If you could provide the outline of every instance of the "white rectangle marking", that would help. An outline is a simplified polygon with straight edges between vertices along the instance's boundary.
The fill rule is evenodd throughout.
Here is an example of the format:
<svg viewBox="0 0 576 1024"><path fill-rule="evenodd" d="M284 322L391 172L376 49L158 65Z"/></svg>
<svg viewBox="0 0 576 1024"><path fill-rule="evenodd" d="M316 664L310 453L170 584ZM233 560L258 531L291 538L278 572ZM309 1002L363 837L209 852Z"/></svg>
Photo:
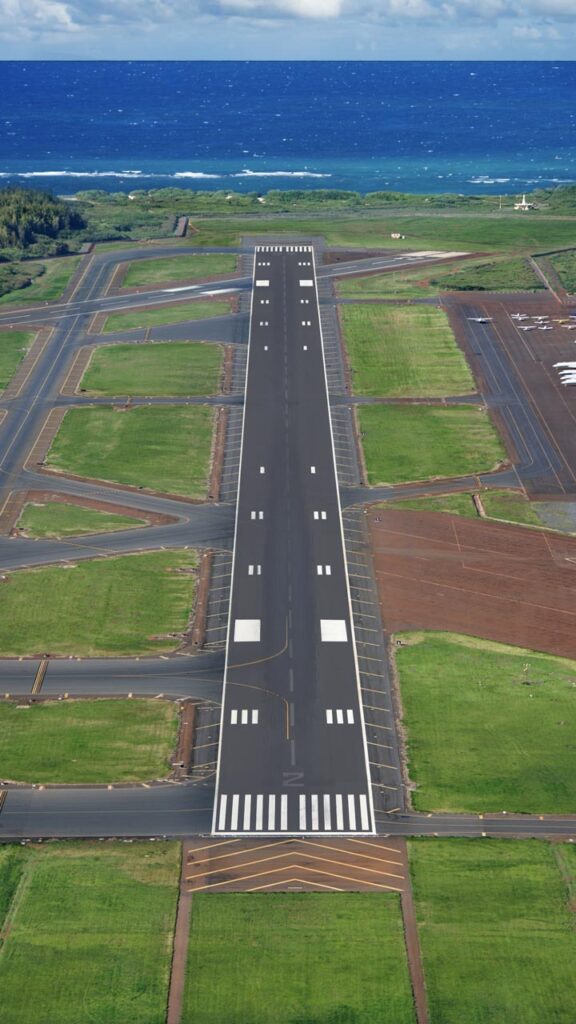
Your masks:
<svg viewBox="0 0 576 1024"><path fill-rule="evenodd" d="M264 518L264 513L263 511L259 511L258 515L258 519L261 520L265 519Z"/></svg>
<svg viewBox="0 0 576 1024"><path fill-rule="evenodd" d="M256 796L256 804L255 827L256 831L261 831L263 827L263 795L260 794Z"/></svg>
<svg viewBox="0 0 576 1024"><path fill-rule="evenodd" d="M327 519L327 515L326 511L322 511L321 514L321 518L322 520L326 520Z"/></svg>
<svg viewBox="0 0 576 1024"><path fill-rule="evenodd" d="M275 815L276 799L275 795L270 795L268 805L268 830L273 831L275 828Z"/></svg>
<svg viewBox="0 0 576 1024"><path fill-rule="evenodd" d="M249 565L248 569L248 573L250 576L254 575L254 565Z"/></svg>
<svg viewBox="0 0 576 1024"><path fill-rule="evenodd" d="M251 795L246 795L244 803L243 826L243 831L249 831L251 822Z"/></svg>
<svg viewBox="0 0 576 1024"><path fill-rule="evenodd" d="M310 468L310 472L311 474L315 474L316 472L316 468L315 466L311 466Z"/></svg>
<svg viewBox="0 0 576 1024"><path fill-rule="evenodd" d="M333 713L332 709L326 709L326 718L327 724L333 724Z"/></svg>
<svg viewBox="0 0 576 1024"><path fill-rule="evenodd" d="M354 713L352 709L348 709L347 712L347 720L348 724L354 724Z"/></svg>
<svg viewBox="0 0 576 1024"><path fill-rule="evenodd" d="M255 520L256 518L256 511L252 510L254 511L251 511L251 520Z"/></svg>
<svg viewBox="0 0 576 1024"><path fill-rule="evenodd" d="M227 795L222 795L220 800L219 815L218 824L218 828L221 832L225 830L226 821Z"/></svg>
<svg viewBox="0 0 576 1024"><path fill-rule="evenodd" d="M300 282L300 286L303 287L313 287L314 285L314 281L309 279L301 279Z"/></svg>
<svg viewBox="0 0 576 1024"><path fill-rule="evenodd" d="M353 795L348 795L348 805L349 827L351 831L356 831L356 820L355 799Z"/></svg>
<svg viewBox="0 0 576 1024"><path fill-rule="evenodd" d="M253 709L252 712L251 716L251 720L253 725L258 725L259 713L258 709Z"/></svg>
<svg viewBox="0 0 576 1024"><path fill-rule="evenodd" d="M325 568L325 574L329 576L330 574L331 576L331 567L330 565L326 565Z"/></svg>
<svg viewBox="0 0 576 1024"><path fill-rule="evenodd" d="M260 642L261 620L257 619L235 619L234 640L235 643L246 642Z"/></svg>
<svg viewBox="0 0 576 1024"><path fill-rule="evenodd" d="M321 576L322 574L323 576L323 566L321 565L317 565L317 575Z"/></svg>
<svg viewBox="0 0 576 1024"><path fill-rule="evenodd" d="M324 829L327 831L331 831L331 818L330 795L326 793L323 798L324 810Z"/></svg>
<svg viewBox="0 0 576 1024"><path fill-rule="evenodd" d="M239 794L234 794L232 798L231 818L231 822L230 826L232 831L236 831L238 827L239 803Z"/></svg>
<svg viewBox="0 0 576 1024"><path fill-rule="evenodd" d="M246 709L242 709L241 714L241 724L246 725L244 724L248 724L248 710Z"/></svg>
<svg viewBox="0 0 576 1024"><path fill-rule="evenodd" d="M237 709L233 709L232 711L231 709L231 723L232 725L236 725L238 721L238 711Z"/></svg>
<svg viewBox="0 0 576 1024"><path fill-rule="evenodd" d="M314 831L318 830L319 826L319 819L318 796L313 794L311 797L311 829Z"/></svg>
<svg viewBox="0 0 576 1024"><path fill-rule="evenodd" d="M336 814L336 828L339 832L344 829L343 804L342 794L335 794Z"/></svg>
<svg viewBox="0 0 576 1024"><path fill-rule="evenodd" d="M288 797L286 794L281 796L280 827L280 831L286 831L288 828Z"/></svg>
<svg viewBox="0 0 576 1024"><path fill-rule="evenodd" d="M322 619L320 624L321 626L321 640L324 642L347 642L348 638L347 633L346 620L330 620Z"/></svg>
<svg viewBox="0 0 576 1024"><path fill-rule="evenodd" d="M308 346L306 345L303 346L303 351L307 351L308 350Z"/></svg>
<svg viewBox="0 0 576 1024"><path fill-rule="evenodd" d="M314 510L313 515L314 520L318 520L319 518L319 512Z"/></svg>
<svg viewBox="0 0 576 1024"><path fill-rule="evenodd" d="M264 474L265 472L265 466L260 466L260 474Z"/></svg>
<svg viewBox="0 0 576 1024"><path fill-rule="evenodd" d="M336 716L337 724L343 724L344 720L343 711L342 709L336 709Z"/></svg>
<svg viewBox="0 0 576 1024"><path fill-rule="evenodd" d="M306 815L306 797L304 794L300 794L299 799L299 827L301 831L306 831L307 816Z"/></svg>
<svg viewBox="0 0 576 1024"><path fill-rule="evenodd" d="M262 279L257 279L255 283L256 287L269 287L270 282L268 281L270 280Z"/></svg>
<svg viewBox="0 0 576 1024"><path fill-rule="evenodd" d="M367 799L366 795L363 794L359 796L360 807L361 823L363 830L368 831L370 828Z"/></svg>

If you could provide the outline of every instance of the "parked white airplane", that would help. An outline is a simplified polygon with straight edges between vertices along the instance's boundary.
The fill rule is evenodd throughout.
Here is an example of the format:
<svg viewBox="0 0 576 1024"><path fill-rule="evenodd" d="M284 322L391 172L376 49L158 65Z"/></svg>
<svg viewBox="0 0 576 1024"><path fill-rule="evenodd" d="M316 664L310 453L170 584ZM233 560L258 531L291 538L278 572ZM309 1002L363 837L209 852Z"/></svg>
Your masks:
<svg viewBox="0 0 576 1024"><path fill-rule="evenodd" d="M519 326L519 328L517 329L524 331L528 331L536 329L536 325L527 325L523 326Z"/></svg>
<svg viewBox="0 0 576 1024"><path fill-rule="evenodd" d="M511 318L517 320L524 320L529 318L527 314L516 313L512 314L511 313Z"/></svg>
<svg viewBox="0 0 576 1024"><path fill-rule="evenodd" d="M468 320L480 323L486 323L492 320L492 318L490 317L467 317Z"/></svg>
<svg viewBox="0 0 576 1024"><path fill-rule="evenodd" d="M561 326L565 328L565 329L572 330L576 329L576 323L566 323L561 325Z"/></svg>
<svg viewBox="0 0 576 1024"><path fill-rule="evenodd" d="M576 362L572 361L566 361L562 362L558 362L552 366L555 368L572 368L576 369Z"/></svg>
<svg viewBox="0 0 576 1024"><path fill-rule="evenodd" d="M538 324L538 329L542 331L548 331L553 330L553 326L552 325L540 324L539 326Z"/></svg>

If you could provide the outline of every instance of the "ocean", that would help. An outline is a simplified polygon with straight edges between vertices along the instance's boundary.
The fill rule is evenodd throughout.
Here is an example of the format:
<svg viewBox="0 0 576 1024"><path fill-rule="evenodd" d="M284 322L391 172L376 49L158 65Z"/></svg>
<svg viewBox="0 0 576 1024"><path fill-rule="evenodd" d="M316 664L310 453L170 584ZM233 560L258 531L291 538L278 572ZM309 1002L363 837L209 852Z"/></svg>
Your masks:
<svg viewBox="0 0 576 1024"><path fill-rule="evenodd" d="M576 62L193 62L0 62L0 183L34 183L63 194L95 188L118 192L172 186L197 189L265 192L274 188L319 188L477 194L510 194L576 180Z"/></svg>

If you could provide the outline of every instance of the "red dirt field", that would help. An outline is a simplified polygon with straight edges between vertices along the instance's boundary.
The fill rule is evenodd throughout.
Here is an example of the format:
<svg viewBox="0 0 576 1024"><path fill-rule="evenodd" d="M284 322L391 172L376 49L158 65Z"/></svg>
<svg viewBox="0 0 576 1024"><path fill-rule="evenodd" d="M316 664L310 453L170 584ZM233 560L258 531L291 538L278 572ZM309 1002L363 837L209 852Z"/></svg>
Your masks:
<svg viewBox="0 0 576 1024"><path fill-rule="evenodd" d="M387 631L426 629L457 632L567 657L576 658L576 539L548 532L483 521L468 520L442 513L395 510L373 510L368 514L383 623Z"/></svg>

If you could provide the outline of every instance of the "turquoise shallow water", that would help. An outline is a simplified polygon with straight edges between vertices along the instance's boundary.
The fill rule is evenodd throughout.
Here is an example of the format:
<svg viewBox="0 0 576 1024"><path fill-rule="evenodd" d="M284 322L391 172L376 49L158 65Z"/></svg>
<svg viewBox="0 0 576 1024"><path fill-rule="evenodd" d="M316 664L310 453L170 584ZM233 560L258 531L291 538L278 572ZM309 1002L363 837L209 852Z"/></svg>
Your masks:
<svg viewBox="0 0 576 1024"><path fill-rule="evenodd" d="M95 187L114 191L167 186L264 192L272 188L345 188L364 192L385 189L419 192L517 193L534 187L576 181L576 62L386 62L1 62L0 75L0 180L44 184L64 193Z"/></svg>

